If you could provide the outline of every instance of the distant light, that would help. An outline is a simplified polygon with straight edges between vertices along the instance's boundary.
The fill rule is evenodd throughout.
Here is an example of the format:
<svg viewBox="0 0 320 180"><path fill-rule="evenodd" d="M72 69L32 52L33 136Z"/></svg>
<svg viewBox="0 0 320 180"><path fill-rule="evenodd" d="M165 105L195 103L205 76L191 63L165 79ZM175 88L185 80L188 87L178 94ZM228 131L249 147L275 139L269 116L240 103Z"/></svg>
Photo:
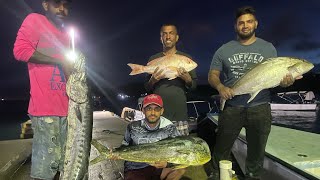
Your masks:
<svg viewBox="0 0 320 180"><path fill-rule="evenodd" d="M2 98L1 100L3 101L6 100Z"/></svg>
<svg viewBox="0 0 320 180"><path fill-rule="evenodd" d="M122 100L129 98L131 97L129 96L121 93L117 95L119 96L118 97Z"/></svg>

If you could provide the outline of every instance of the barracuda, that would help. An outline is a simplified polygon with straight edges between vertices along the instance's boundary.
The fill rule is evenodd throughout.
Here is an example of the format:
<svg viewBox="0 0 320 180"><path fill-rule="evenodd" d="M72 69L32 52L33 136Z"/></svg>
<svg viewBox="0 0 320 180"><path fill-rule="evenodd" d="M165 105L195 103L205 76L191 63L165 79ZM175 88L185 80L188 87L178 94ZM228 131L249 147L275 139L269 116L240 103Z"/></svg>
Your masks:
<svg viewBox="0 0 320 180"><path fill-rule="evenodd" d="M75 70L70 76L67 83L67 93L69 97L68 122L68 134L66 146L65 162L64 167L64 171L62 177L63 180L77 180L88 179L88 174L89 158L91 145L92 133L93 113L91 105L91 97L89 93L89 89L87 85L87 79L85 65L85 58L81 53L78 60L75 63Z"/></svg>
<svg viewBox="0 0 320 180"><path fill-rule="evenodd" d="M211 159L211 155L210 150L206 142L200 138L196 137L186 136L171 138L166 139L153 143L144 144L133 146L125 146L118 148L111 154L109 149L101 144L96 140L92 140L92 145L100 152L100 156L99 156L91 161L90 164L95 164L101 161L105 160L109 158L113 155L118 157L121 159L133 162L138 162L153 163L159 161L164 161L175 164L175 169L182 168L189 166L196 166L204 164Z"/></svg>
<svg viewBox="0 0 320 180"><path fill-rule="evenodd" d="M235 95L250 94L251 98L248 101L248 103L252 101L261 90L275 87L279 85L281 81L287 74L291 73L294 79L311 70L315 66L306 60L290 57L278 57L276 58L270 58L263 62L258 64L239 79L237 80L231 88L234 90ZM225 103L225 99L221 104L221 109L223 109Z"/></svg>

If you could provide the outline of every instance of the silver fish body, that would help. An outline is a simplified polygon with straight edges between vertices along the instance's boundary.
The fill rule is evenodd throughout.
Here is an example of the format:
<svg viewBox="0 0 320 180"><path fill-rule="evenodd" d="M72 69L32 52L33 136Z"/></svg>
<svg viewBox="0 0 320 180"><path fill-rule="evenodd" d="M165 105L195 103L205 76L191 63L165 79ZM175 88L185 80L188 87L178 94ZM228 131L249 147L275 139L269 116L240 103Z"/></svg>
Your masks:
<svg viewBox="0 0 320 180"><path fill-rule="evenodd" d="M92 140L92 145L100 152L100 156L89 163L94 164L107 159L112 155L119 157L121 159L133 162L138 162L153 163L159 161L164 161L175 164L175 168L181 168L189 166L195 166L204 164L211 159L211 155L210 150L206 142L200 138L196 137L186 136L181 136L183 137L170 138L159 141L154 143L150 143L133 146L125 146L118 148L110 154L110 150L109 150L101 144L95 140Z"/></svg>
<svg viewBox="0 0 320 180"><path fill-rule="evenodd" d="M88 172L89 160L91 144L92 135L93 113L91 105L91 98L88 87L87 82L87 78L85 64L85 58L81 53L78 60L75 63L75 70L70 76L67 83L67 93L69 97L68 118L67 116L68 124L68 132L66 146L66 150L64 167L64 171L62 177L63 180L77 180L88 179Z"/></svg>
<svg viewBox="0 0 320 180"><path fill-rule="evenodd" d="M291 74L295 78L296 78L311 70L315 66L306 60L292 57L277 57L275 58L270 58L263 62L258 64L253 68L243 75L237 80L231 88L234 90L235 95L250 94L251 98L248 101L248 103L252 101L261 90L275 87L279 85L282 80L287 74ZM223 108L225 101L222 101L221 110Z"/></svg>

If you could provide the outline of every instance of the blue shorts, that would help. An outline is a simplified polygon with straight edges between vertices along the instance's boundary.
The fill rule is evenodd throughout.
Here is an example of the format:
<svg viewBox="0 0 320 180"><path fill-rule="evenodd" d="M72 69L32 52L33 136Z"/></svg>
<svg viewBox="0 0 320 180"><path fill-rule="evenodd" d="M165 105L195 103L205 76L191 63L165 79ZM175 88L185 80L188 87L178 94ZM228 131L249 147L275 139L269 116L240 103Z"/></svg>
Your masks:
<svg viewBox="0 0 320 180"><path fill-rule="evenodd" d="M57 172L63 170L64 159L65 149L65 145L67 137L67 121L66 117L48 116L38 117L40 116L30 116L32 123L32 128L34 133L33 138L31 166L31 177L41 179L53 179Z"/></svg>

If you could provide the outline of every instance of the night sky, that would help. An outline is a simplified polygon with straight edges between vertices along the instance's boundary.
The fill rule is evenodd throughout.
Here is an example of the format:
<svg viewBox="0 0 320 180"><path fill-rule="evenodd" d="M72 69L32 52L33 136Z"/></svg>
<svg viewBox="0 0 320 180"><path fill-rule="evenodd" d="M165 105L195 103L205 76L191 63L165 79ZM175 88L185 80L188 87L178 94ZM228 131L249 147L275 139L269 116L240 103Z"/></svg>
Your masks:
<svg viewBox="0 0 320 180"><path fill-rule="evenodd" d="M191 55L198 64L197 73L199 77L199 84L207 84L207 75L213 54L221 45L235 38L233 27L234 23L234 12L236 8L245 5L250 5L256 8L259 24L256 35L274 44L278 51L278 56L292 56L304 58L314 63L320 63L320 0L301 1L283 0L254 1L242 0L226 0L222 1L206 0L193 1L179 0L165 0L161 1L147 0L139 0L135 1L129 0L120 1L112 0L103 1L73 0L70 17L79 34L76 45L87 57L90 78L96 88L101 90L112 89L116 92L119 87L132 83L143 82L145 75L129 76L130 68L125 64L129 63L145 64L150 56L162 50L162 46L160 42L159 31L162 24L167 23L177 24L180 34L178 49ZM41 0L0 0L0 7L0 38L0 97L12 96L17 97L24 97L28 94L29 84L26 64L14 60L12 50L17 32L24 18L31 12L41 12Z"/></svg>

